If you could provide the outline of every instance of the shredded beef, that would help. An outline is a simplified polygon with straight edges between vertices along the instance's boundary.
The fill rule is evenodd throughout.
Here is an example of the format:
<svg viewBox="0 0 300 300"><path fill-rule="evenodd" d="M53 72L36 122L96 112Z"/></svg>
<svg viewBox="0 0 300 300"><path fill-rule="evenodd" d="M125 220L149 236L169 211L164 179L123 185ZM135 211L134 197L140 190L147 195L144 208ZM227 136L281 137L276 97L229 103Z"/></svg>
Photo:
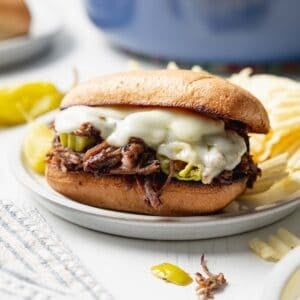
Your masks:
<svg viewBox="0 0 300 300"><path fill-rule="evenodd" d="M160 172L160 163L155 157L155 152L144 144L143 140L131 138L128 144L123 147L118 147L120 148L109 146L105 141L87 151L83 158L83 170L86 172L90 172L96 175L147 175Z"/></svg>
<svg viewBox="0 0 300 300"><path fill-rule="evenodd" d="M223 120L225 124L225 129L227 130L231 130L235 132L241 136L245 141L247 148L248 152L249 150L249 140L247 126L244 124L238 121L232 120Z"/></svg>
<svg viewBox="0 0 300 300"><path fill-rule="evenodd" d="M146 203L150 206L154 208L157 208L162 204L160 198L160 194L156 187L156 182L152 176L146 176L148 177L144 177L144 185L145 197Z"/></svg>
<svg viewBox="0 0 300 300"><path fill-rule="evenodd" d="M128 169L122 168L122 166L119 168L115 168L110 170L107 174L116 175L136 175L134 174L143 175L148 175L159 172L160 170L160 166L159 161L157 161L155 160L148 165L143 167L138 166L134 168L130 169Z"/></svg>
<svg viewBox="0 0 300 300"><path fill-rule="evenodd" d="M107 151L105 150L93 156L83 163L83 170L86 172L94 173L95 175L108 174L110 173L110 170L119 164L121 160L121 154L119 149L114 150L116 151Z"/></svg>
<svg viewBox="0 0 300 300"><path fill-rule="evenodd" d="M260 174L260 170L254 163L251 157L248 153L247 153L242 156L241 161L233 170L229 171L225 170L215 178L214 177L213 183L216 184L233 184L231 183L242 178L248 177L247 182L247 184L246 182L248 188L252 188L254 183L256 179Z"/></svg>
<svg viewBox="0 0 300 300"><path fill-rule="evenodd" d="M143 153L145 149L144 144L140 139L136 139L132 138L128 144L124 147L122 149L122 166L123 168L128 170L133 169L137 166L139 157Z"/></svg>
<svg viewBox="0 0 300 300"><path fill-rule="evenodd" d="M82 154L73 151L67 148L64 148L59 142L57 138L56 138L54 142L54 144L53 151L49 154L48 154L46 159L48 163L49 162L53 163L59 167L63 172L72 171L80 171L83 169L83 165Z"/></svg>
<svg viewBox="0 0 300 300"><path fill-rule="evenodd" d="M240 163L235 169L236 177L242 178L241 177L246 175L248 177L247 182L247 186L248 188L252 188L258 176L261 176L261 171L258 167L253 161L251 156L247 153L242 158Z"/></svg>
<svg viewBox="0 0 300 300"><path fill-rule="evenodd" d="M161 187L159 192L162 193L163 189L170 183L174 174L175 169L176 165L176 162L178 161L172 161L174 160L170 161L168 173L167 179L165 181L162 187Z"/></svg>
<svg viewBox="0 0 300 300"><path fill-rule="evenodd" d="M82 171L91 173L97 176L104 175L122 175L128 178L135 178L136 182L144 192L144 200L151 207L156 208L161 206L160 195L165 186L169 184L175 171L181 170L186 163L179 161L170 161L168 177L161 171L159 159L157 161L155 151L146 145L143 140L136 138L131 138L125 147L115 147L111 146L105 141L101 141L100 132L89 123L85 123L73 134L84 136L93 136L97 138L98 143L83 154L75 152L61 145L58 136L54 142L54 150L48 156L47 161L56 164L63 172L70 171ZM235 181L247 177L247 186L252 187L260 171L253 161L248 152L242 156L240 164L230 171L224 171L213 180L212 184L231 184ZM249 148L249 142L246 127L235 121L225 121L225 128L233 130L243 137Z"/></svg>
<svg viewBox="0 0 300 300"><path fill-rule="evenodd" d="M90 158L96 155L101 152L105 149L109 147L110 147L108 143L105 141L93 147L86 151L86 153L84 155L84 160L86 160L86 161Z"/></svg>
<svg viewBox="0 0 300 300"><path fill-rule="evenodd" d="M100 137L100 131L94 127L91 123L87 122L82 124L79 129L75 130L73 133L78 136L96 137Z"/></svg>
<svg viewBox="0 0 300 300"><path fill-rule="evenodd" d="M144 199L145 203L151 207L156 208L157 208L162 204L160 198L160 192L158 186L158 181L155 175L145 176L136 175L136 179L137 183L143 191L144 193Z"/></svg>
<svg viewBox="0 0 300 300"><path fill-rule="evenodd" d="M230 184L233 180L233 171L228 171L226 170L224 171L220 174L219 175L217 178L214 178L214 183L219 184Z"/></svg>
<svg viewBox="0 0 300 300"><path fill-rule="evenodd" d="M94 147L89 150L83 158L83 170L86 172L94 173L95 175L108 174L110 173L110 170L117 166L121 163L122 156L121 152L121 148L117 148L109 146L106 142L102 142L101 144Z"/></svg>

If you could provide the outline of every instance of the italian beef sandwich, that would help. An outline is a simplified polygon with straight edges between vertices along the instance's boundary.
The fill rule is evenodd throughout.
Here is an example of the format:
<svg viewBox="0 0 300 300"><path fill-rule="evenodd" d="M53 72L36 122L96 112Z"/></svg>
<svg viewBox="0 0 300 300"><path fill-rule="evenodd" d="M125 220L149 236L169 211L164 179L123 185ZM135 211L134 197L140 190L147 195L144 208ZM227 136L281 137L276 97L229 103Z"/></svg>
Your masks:
<svg viewBox="0 0 300 300"><path fill-rule="evenodd" d="M207 214L223 209L247 188L251 188L260 172L250 156L248 132L267 133L269 129L269 122L267 114L263 106L253 95L221 78L205 73L182 70L158 70L156 71L134 71L105 76L79 85L69 92L62 101L61 109L54 122L55 138L52 152L48 155L46 177L51 187L60 193L76 201L93 206L108 209L136 213L171 216Z"/></svg>

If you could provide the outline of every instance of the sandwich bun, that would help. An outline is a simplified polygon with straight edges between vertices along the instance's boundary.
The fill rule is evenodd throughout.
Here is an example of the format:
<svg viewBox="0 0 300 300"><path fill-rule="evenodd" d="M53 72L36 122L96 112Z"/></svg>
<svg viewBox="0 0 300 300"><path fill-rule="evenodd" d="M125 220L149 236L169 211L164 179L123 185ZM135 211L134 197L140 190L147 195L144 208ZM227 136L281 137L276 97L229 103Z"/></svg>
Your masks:
<svg viewBox="0 0 300 300"><path fill-rule="evenodd" d="M80 172L70 172L64 173L58 167L53 164L48 164L46 172L46 177L49 184L53 189L69 198L86 205L112 210L162 216L180 216L206 214L220 210L225 207L244 191L246 187L245 180L237 181L230 185L206 185L199 183L184 182L173 180L165 187L160 197L162 204L159 208L153 208L148 206L144 200L144 192L140 186L135 181L129 182L125 176L101 176L97 177L91 174Z"/></svg>
<svg viewBox="0 0 300 300"><path fill-rule="evenodd" d="M195 72L188 70L158 70L142 71L140 70L104 76L79 85L70 91L65 97L62 103L62 108L76 105L99 106L111 106L116 105L158 107L169 107L189 110L209 116L238 121L245 124L248 128L250 132L261 133L267 133L269 129L269 121L267 113L262 104L251 94L247 91L235 85L224 79L205 72Z"/></svg>

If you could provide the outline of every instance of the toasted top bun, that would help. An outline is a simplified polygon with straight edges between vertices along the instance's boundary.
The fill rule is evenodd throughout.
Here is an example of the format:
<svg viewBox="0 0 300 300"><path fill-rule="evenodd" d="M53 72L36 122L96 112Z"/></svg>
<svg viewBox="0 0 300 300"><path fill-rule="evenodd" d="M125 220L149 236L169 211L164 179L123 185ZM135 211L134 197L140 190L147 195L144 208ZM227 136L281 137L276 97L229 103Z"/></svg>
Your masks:
<svg viewBox="0 0 300 300"><path fill-rule="evenodd" d="M102 106L121 105L169 107L187 109L198 113L202 113L214 117L239 121L247 125L249 131L259 133L266 133L269 129L269 121L267 113L262 104L251 94L245 90L221 78L205 72L196 72L188 70L161 70L147 71L143 70L126 72L100 77L77 86L66 95L62 103L62 108L77 105Z"/></svg>
<svg viewBox="0 0 300 300"><path fill-rule="evenodd" d="M16 36L21 35L27 34L29 32L30 22L31 20L30 13L24 1L22 0L0 0L0 40Z"/></svg>

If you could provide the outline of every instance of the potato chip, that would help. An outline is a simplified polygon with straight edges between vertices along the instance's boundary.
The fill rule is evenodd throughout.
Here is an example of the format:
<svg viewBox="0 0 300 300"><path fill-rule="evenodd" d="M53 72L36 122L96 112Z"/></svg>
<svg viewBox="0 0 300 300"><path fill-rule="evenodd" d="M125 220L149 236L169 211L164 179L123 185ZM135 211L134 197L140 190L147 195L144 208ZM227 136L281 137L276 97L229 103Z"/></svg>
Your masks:
<svg viewBox="0 0 300 300"><path fill-rule="evenodd" d="M255 238L249 241L249 246L252 251L262 258L266 260L280 260L284 256L292 249L300 245L300 241L299 237L284 228L279 228L275 235L270 235L268 238L268 242L265 242L257 238Z"/></svg>
<svg viewBox="0 0 300 300"><path fill-rule="evenodd" d="M285 173L280 173L273 176L267 177L257 181L255 184L255 187L251 189L247 189L247 190L244 195L252 195L259 194L266 191L274 185L274 182L277 182L287 177L290 174L287 172L283 172Z"/></svg>
<svg viewBox="0 0 300 300"><path fill-rule="evenodd" d="M170 61L167 65L167 69L171 70L175 70L179 69L178 65L173 61Z"/></svg>
<svg viewBox="0 0 300 300"><path fill-rule="evenodd" d="M273 118L280 121L281 120L285 120L291 117L298 116L300 115L300 109L299 105L296 104L295 107L294 106L292 110L290 106L287 106L279 107L273 110L272 113Z"/></svg>
<svg viewBox="0 0 300 300"><path fill-rule="evenodd" d="M300 150L300 137L298 141L293 141L286 150L290 158ZM295 162L296 164L296 161Z"/></svg>
<svg viewBox="0 0 300 300"><path fill-rule="evenodd" d="M287 254L290 250L290 247L288 246L281 240L276 236L274 235L270 235L268 238L268 243L278 254L279 252L279 258L281 258Z"/></svg>
<svg viewBox="0 0 300 300"><path fill-rule="evenodd" d="M139 70L141 69L140 64L138 61L134 60L129 60L128 63L128 69L131 71Z"/></svg>
<svg viewBox="0 0 300 300"><path fill-rule="evenodd" d="M284 228L279 228L276 234L281 241L282 241L291 248L296 248L294 247L300 246L300 239L295 235L290 232Z"/></svg>
<svg viewBox="0 0 300 300"><path fill-rule="evenodd" d="M259 167L265 172L269 169L277 169L283 166L283 170L284 170L287 164L287 153L281 153L281 154L263 162L259 164Z"/></svg>
<svg viewBox="0 0 300 300"><path fill-rule="evenodd" d="M232 75L229 80L241 86L249 91L262 101L269 115L271 129L267 135L250 134L250 145L251 153L262 171L262 176L255 184L253 190L248 190L240 198L251 206L267 204L281 200L289 200L297 194L300 188L300 175L295 172L300 172L300 83L287 78L268 75L251 75L251 69L244 69L238 74Z"/></svg>
<svg viewBox="0 0 300 300"><path fill-rule="evenodd" d="M244 193L246 194L241 195L239 199L244 201L250 207L254 207L267 204L270 204L281 200L288 199L288 196L293 194L299 190L299 184L300 182L292 177L293 174L290 175L283 179L274 183L269 189L261 193L250 194Z"/></svg>
<svg viewBox="0 0 300 300"><path fill-rule="evenodd" d="M293 153L288 162L288 168L296 170L299 170L300 168L300 148L298 148L296 152Z"/></svg>
<svg viewBox="0 0 300 300"><path fill-rule="evenodd" d="M265 242L257 238L253 238L249 243L249 246L256 254L264 259L269 260L277 260L280 258L280 254Z"/></svg>
<svg viewBox="0 0 300 300"><path fill-rule="evenodd" d="M295 151L300 143L300 137L299 135L299 140L295 139L295 135L293 134L291 134L282 139L281 142L273 146L272 151L271 149L272 157L275 156L285 153L289 156Z"/></svg>
<svg viewBox="0 0 300 300"><path fill-rule="evenodd" d="M288 119L288 117L282 121L272 122L272 127L273 131L275 131L279 129L282 130L290 130L288 131L294 130L298 132L299 132L300 128L300 116L294 116L293 118L289 117Z"/></svg>
<svg viewBox="0 0 300 300"><path fill-rule="evenodd" d="M198 65L194 65L191 69L192 71L197 72L204 72L202 71L206 72L202 69L202 67Z"/></svg>
<svg viewBox="0 0 300 300"><path fill-rule="evenodd" d="M44 174L46 165L45 160L47 153L51 150L54 137L54 133L47 125L34 122L32 122L28 125L28 129L23 144L23 150L24 158L29 167L33 170L41 174Z"/></svg>

